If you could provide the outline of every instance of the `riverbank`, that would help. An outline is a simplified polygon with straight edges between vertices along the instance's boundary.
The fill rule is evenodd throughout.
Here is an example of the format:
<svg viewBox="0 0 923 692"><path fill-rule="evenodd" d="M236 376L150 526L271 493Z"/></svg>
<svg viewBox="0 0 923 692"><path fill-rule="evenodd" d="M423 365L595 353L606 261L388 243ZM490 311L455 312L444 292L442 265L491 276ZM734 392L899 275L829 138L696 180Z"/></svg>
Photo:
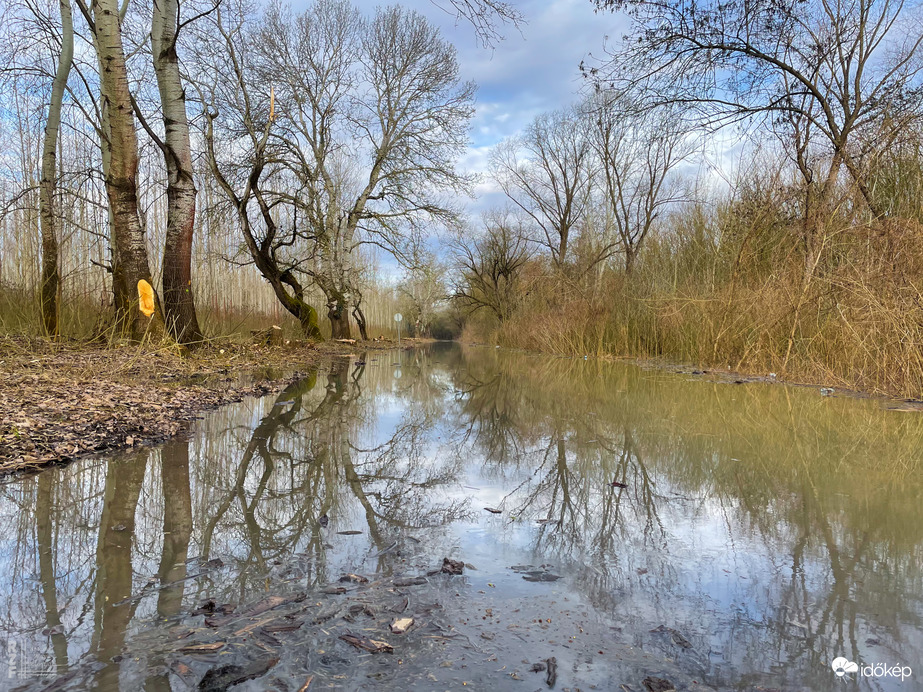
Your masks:
<svg viewBox="0 0 923 692"><path fill-rule="evenodd" d="M251 396L261 396L278 391L325 361L369 350L397 348L396 342L385 340L350 343L325 342L318 344L295 342L277 346L216 341L187 355L171 347L131 346L111 349L76 341L62 343L21 337L0 338L0 474L37 468L74 459L80 456L158 442L183 432L188 423L205 411ZM405 347L415 342L404 340Z"/></svg>
<svg viewBox="0 0 923 692"><path fill-rule="evenodd" d="M530 355L573 360L592 360L612 363L618 362L631 364L643 370L677 374L716 383L740 385L758 383L810 389L816 391L822 396L845 397L878 400L886 410L923 413L923 399L852 388L838 381L831 381L781 377L777 373L764 371L734 370L728 366L714 365L700 365L688 362L679 362L663 357L641 357L629 355L619 355L605 352L582 356L518 347L493 345L479 341L461 342L467 346L494 349L503 349Z"/></svg>

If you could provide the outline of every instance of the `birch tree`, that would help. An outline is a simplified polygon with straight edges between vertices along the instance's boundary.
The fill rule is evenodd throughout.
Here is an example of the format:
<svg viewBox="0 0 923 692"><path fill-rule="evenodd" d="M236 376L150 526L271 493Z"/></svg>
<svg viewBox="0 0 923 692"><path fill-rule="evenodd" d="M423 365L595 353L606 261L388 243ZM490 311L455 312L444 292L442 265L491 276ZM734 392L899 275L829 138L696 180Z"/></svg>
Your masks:
<svg viewBox="0 0 923 692"><path fill-rule="evenodd" d="M111 268L118 323L124 327L133 339L142 340L150 327L157 333L163 330L163 317L157 300L152 316L148 317L140 311L138 287L141 280L153 287L146 245L138 209L137 177L139 162L138 142L122 37L121 24L127 4L120 8L115 0L92 0L88 7L85 0L75 0L91 30L99 66L99 87L101 100L104 173L111 226L110 230L113 256Z"/></svg>
<svg viewBox="0 0 923 692"><path fill-rule="evenodd" d="M61 47L57 62L57 69L53 79L42 150L42 165L39 200L42 243L42 275L41 288L42 318L46 333L53 337L58 335L58 297L60 280L59 267L58 233L56 219L55 199L57 186L57 149L63 101L74 53L74 36L72 12L69 0L60 0L61 38Z"/></svg>
<svg viewBox="0 0 923 692"><path fill-rule="evenodd" d="M193 177L192 151L184 85L181 77L177 47L180 11L180 0L154 0L150 36L154 70L156 75L160 97L164 126L164 140L154 137L164 156L168 179L167 194L168 199L166 236L163 253L163 305L167 325L175 338L181 343L198 342L203 338L196 314L192 281L192 245L196 211L196 189Z"/></svg>

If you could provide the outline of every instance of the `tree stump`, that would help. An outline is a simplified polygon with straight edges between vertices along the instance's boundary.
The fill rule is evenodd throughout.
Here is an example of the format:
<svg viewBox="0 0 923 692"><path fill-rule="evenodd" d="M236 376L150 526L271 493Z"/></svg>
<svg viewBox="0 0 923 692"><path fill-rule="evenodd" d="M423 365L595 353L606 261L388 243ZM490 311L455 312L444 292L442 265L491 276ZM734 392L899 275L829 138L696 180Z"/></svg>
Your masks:
<svg viewBox="0 0 923 692"><path fill-rule="evenodd" d="M274 346L282 345L283 341L283 332L282 328L276 325L272 325L271 327L259 330L251 330L252 341L257 345Z"/></svg>

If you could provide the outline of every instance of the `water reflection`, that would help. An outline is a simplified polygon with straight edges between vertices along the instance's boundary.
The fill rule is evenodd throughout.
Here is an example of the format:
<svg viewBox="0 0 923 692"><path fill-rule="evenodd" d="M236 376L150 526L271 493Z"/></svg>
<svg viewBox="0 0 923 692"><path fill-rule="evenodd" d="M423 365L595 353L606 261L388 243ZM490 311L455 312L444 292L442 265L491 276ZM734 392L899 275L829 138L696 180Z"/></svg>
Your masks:
<svg viewBox="0 0 923 692"><path fill-rule="evenodd" d="M73 685L115 689L140 679L148 690L170 689L169 663L152 648L148 656L125 656L131 645L176 622L206 598L234 604L280 588L317 589L350 570L383 576L423 569L451 552L478 562L477 582L496 584L536 599L557 592L588 603L607 638L645 651L658 666L684 671L718 689L833 689L832 658L918 666L923 650L923 592L922 419L913 414L884 411L876 401L819 397L813 390L704 381L625 365L547 358L485 349L438 346L428 350L371 353L339 361L291 386L274 398L230 406L205 418L189 438L115 458L89 461L11 482L0 490L0 512L7 529L0 545L0 588L6 645L4 679L28 683L56 674L73 675ZM550 565L565 578L554 586L522 584L507 568L521 560ZM903 689L892 680L859 679L859 689Z"/></svg>

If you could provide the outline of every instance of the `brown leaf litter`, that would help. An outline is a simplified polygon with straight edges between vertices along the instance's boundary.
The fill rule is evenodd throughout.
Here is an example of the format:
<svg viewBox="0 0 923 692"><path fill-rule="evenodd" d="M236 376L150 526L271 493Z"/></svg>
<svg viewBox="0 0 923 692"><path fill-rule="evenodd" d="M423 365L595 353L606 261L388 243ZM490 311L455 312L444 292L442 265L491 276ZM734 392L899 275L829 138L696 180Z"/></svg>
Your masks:
<svg viewBox="0 0 923 692"><path fill-rule="evenodd" d="M111 349L77 342L64 343L21 337L0 337L0 474L39 467L85 455L159 441L181 433L201 412L251 396L259 396L278 391L303 375L296 372L312 369L324 360L352 355L357 349L339 344L297 344L272 348L258 345L225 343L203 347L186 356L176 349L134 345ZM385 343L361 347L388 347Z"/></svg>

